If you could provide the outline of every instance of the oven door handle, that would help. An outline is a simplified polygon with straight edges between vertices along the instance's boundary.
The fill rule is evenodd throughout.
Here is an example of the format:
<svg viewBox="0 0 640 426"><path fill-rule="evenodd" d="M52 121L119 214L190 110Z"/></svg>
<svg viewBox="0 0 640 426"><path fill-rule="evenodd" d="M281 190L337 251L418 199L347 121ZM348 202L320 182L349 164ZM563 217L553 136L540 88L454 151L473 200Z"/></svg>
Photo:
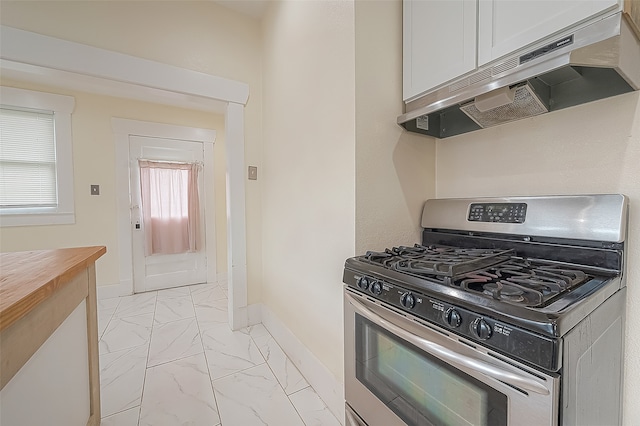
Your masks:
<svg viewBox="0 0 640 426"><path fill-rule="evenodd" d="M414 334L379 316L354 298L352 295L347 294L345 295L349 302L357 312L374 323L390 331L396 335L418 347L430 354L451 364L469 369L516 387L543 395L547 395L551 392L545 386L533 380L521 375L511 372L504 371L493 365L457 353L453 351Z"/></svg>

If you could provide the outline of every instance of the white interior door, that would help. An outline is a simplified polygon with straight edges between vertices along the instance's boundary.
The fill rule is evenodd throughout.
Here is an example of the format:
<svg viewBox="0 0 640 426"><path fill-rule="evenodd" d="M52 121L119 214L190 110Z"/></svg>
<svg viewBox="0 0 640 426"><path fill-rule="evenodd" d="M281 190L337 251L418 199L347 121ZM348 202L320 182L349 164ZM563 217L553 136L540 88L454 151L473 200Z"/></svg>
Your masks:
<svg viewBox="0 0 640 426"><path fill-rule="evenodd" d="M199 230L201 243L197 250L173 254L149 254L145 247L145 227L143 222L139 159L180 163L192 163L197 162L203 165L204 149L203 143L199 142L136 136L130 135L129 140L129 149L132 248L134 292L137 293L180 286L202 283L207 281L207 264L205 241L205 224L204 173L199 173L199 183L200 211L199 218L200 222Z"/></svg>

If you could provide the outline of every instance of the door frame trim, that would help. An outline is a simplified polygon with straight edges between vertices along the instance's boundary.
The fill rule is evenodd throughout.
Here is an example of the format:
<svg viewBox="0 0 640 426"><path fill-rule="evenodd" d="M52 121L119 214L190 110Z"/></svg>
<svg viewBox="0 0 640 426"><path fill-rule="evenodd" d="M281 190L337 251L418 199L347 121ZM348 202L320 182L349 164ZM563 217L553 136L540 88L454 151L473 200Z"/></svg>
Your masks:
<svg viewBox="0 0 640 426"><path fill-rule="evenodd" d="M217 131L205 129L125 119L113 117L111 121L115 145L117 226L120 278L121 288L128 294L134 294L132 242L132 235L130 215L130 154L129 150L130 136L170 139L198 142L203 144L204 175L203 180L205 187L203 193L205 204L205 239L207 262L207 282L217 282L216 256L215 207L214 163L213 150ZM214 212L214 220L209 220L206 212Z"/></svg>
<svg viewBox="0 0 640 426"><path fill-rule="evenodd" d="M4 77L81 91L207 111L225 115L225 140L227 151L227 269L229 288L229 324L233 330L248 326L247 299L247 269L244 162L244 108L249 98L249 84L158 62L6 26L0 24L0 36L2 43L0 54L0 66Z"/></svg>

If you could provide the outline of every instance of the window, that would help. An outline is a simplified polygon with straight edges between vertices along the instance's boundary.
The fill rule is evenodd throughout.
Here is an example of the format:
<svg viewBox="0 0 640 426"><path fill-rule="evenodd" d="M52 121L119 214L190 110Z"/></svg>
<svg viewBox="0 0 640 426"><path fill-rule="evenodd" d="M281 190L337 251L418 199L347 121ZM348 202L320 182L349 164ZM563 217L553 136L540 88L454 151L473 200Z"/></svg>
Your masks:
<svg viewBox="0 0 640 426"><path fill-rule="evenodd" d="M72 156L71 115L75 102L72 97L0 86L0 226L18 226L74 223L73 169Z"/></svg>
<svg viewBox="0 0 640 426"><path fill-rule="evenodd" d="M198 179L200 164L196 163L182 163L161 161L139 160L143 222L145 233L145 254L173 254L197 251L200 247L200 204L198 190Z"/></svg>

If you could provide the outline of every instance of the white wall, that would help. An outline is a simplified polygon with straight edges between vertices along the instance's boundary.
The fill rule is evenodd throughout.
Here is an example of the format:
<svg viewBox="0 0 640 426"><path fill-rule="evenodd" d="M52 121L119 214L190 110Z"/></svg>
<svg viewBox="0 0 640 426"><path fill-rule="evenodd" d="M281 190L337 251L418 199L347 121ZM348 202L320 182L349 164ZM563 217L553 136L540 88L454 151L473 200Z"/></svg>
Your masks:
<svg viewBox="0 0 640 426"><path fill-rule="evenodd" d="M387 247L403 244L410 245L420 241L420 218L424 201L435 195L435 140L406 132L396 123L396 117L402 113L402 0L389 0L355 2L356 61L356 254L362 254L367 250L381 250Z"/></svg>
<svg viewBox="0 0 640 426"><path fill-rule="evenodd" d="M402 4L400 0L374 2L320 1L299 2L287 1L272 4L264 21L263 106L264 137L263 158L263 303L326 365L339 381L343 381L342 279L343 263L346 258L369 249L420 241L419 219L424 200L435 194L435 141L401 131L394 118L402 112L401 46L402 42Z"/></svg>
<svg viewBox="0 0 640 426"><path fill-rule="evenodd" d="M338 380L342 381L342 268L345 258L354 255L355 216L354 39L354 4L350 1L285 1L272 3L263 22L263 144L262 202L263 238L263 278L262 301L331 372Z"/></svg>
<svg viewBox="0 0 640 426"><path fill-rule="evenodd" d="M630 219L628 244L627 319L625 369L624 425L640 425L640 407L637 394L640 387L640 142L640 94L635 92L496 127L437 141L437 197L515 195L621 193L630 197Z"/></svg>

